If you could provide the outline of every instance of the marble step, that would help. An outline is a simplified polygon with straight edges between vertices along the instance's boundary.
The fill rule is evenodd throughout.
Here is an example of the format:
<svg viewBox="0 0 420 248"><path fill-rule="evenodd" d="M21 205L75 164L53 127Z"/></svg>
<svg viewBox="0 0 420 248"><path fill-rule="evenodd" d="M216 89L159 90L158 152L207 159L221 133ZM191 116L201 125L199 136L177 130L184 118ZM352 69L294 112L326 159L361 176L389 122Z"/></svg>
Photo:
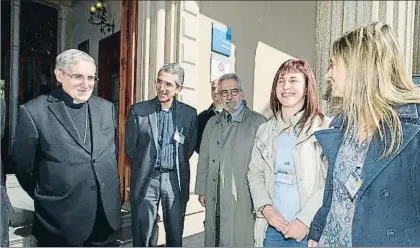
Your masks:
<svg viewBox="0 0 420 248"><path fill-rule="evenodd" d="M37 245L36 239L34 237L31 233L32 224L27 225L11 227L10 226L9 231L10 247L36 247ZM122 220L122 224L120 229L115 235L117 236L117 240L121 241L123 244L128 243L132 241L131 228L131 214L125 210L121 212Z"/></svg>
<svg viewBox="0 0 420 248"><path fill-rule="evenodd" d="M31 210L15 208L15 215L13 216L13 220L9 229L10 245L12 247L32 247L36 246L36 241L31 232L31 225L33 213ZM199 196L191 195L188 203L187 204L184 232L184 238L201 232L204 230L203 222L204 220L204 209L197 200ZM116 233L118 241L119 239L125 244L132 242L131 225L131 217L129 204L124 204L122 211L122 228ZM162 210L160 206L158 213L160 216L160 221L158 222L159 232L158 244L161 245L165 243L165 232L162 217Z"/></svg>

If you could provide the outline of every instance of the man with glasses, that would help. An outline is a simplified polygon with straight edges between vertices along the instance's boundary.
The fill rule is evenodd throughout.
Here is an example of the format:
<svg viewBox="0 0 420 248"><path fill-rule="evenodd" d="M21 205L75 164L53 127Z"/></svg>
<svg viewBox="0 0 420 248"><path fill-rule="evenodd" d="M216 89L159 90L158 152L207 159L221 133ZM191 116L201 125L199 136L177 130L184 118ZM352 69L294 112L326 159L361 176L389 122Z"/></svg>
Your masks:
<svg viewBox="0 0 420 248"><path fill-rule="evenodd" d="M176 95L182 90L184 79L184 69L176 63L164 64L157 74L156 87L157 96L150 100L134 104L131 108L126 126L125 150L131 160L132 166L130 190L132 217L133 246L137 247L156 246L157 240L157 216L159 201L162 205L163 219L166 235L166 247L181 247L186 205L189 198L190 172L189 160L194 151L196 143L197 127L197 113L194 108L177 100Z"/></svg>
<svg viewBox="0 0 420 248"><path fill-rule="evenodd" d="M116 155L116 124L113 104L92 94L97 79L95 75L96 67L94 60L87 54L74 48L63 52L57 56L54 73L59 84L58 89L49 95L42 95L20 106L20 110L15 139L12 145L12 157L16 166L16 175L22 187L34 201L35 210L32 231L40 246L115 246L115 232L120 226L120 212L121 206Z"/></svg>
<svg viewBox="0 0 420 248"><path fill-rule="evenodd" d="M215 115L220 113L223 109L220 102L220 98L218 92L217 93L218 83L218 78L217 78L211 81L211 93L212 103L209 108L201 112L198 116L198 132L196 146L195 150L198 154L200 148L201 140L204 129L209 119Z"/></svg>
<svg viewBox="0 0 420 248"><path fill-rule="evenodd" d="M247 107L241 82L239 76L233 73L220 76L218 88L221 103L224 109L222 113L211 118L205 127L201 143L195 188L195 192L199 197L199 201L206 208L205 223L205 246L213 247L217 246L244 247L250 247L254 245L253 233L254 223L254 215L252 211L252 202L246 175L256 132L260 124L264 122L265 118Z"/></svg>

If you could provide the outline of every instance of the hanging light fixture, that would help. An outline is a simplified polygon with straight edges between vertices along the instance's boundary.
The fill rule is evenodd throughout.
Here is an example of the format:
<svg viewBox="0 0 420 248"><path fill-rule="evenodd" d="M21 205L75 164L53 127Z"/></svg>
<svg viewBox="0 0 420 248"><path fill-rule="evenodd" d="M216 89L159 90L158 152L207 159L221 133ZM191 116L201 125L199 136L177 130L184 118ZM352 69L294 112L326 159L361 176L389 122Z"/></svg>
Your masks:
<svg viewBox="0 0 420 248"><path fill-rule="evenodd" d="M100 27L100 32L104 33L105 34L106 32L110 32L114 33L114 20L112 20L112 24L108 22L107 21L107 10L105 6L104 5L103 0L99 0L94 4L89 7L90 16L88 19L89 23L96 25Z"/></svg>

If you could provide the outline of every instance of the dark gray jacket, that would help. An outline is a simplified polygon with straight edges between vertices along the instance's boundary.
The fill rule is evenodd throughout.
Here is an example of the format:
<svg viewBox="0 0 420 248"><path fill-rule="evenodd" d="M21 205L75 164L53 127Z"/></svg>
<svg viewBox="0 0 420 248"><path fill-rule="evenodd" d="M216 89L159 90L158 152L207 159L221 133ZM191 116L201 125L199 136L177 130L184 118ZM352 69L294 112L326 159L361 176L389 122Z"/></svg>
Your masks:
<svg viewBox="0 0 420 248"><path fill-rule="evenodd" d="M156 112L159 102L157 98L147 101L138 103L132 106L129 115L126 128L125 150L132 163L130 194L131 201L134 202L143 200L151 179L151 174L155 164L157 156L157 142L158 132L156 120ZM190 167L189 160L195 150L197 131L197 111L192 107L181 102L177 102L174 110L175 114L174 123L175 128L182 131L182 133L185 137L184 144L176 143L178 149L176 149L176 159L178 170L178 175L181 191L181 195L186 204L189 198L190 172Z"/></svg>
<svg viewBox="0 0 420 248"><path fill-rule="evenodd" d="M13 210L6 190L4 177L3 170L3 164L2 159L0 153L0 157L1 177L0 179L1 185L1 231L0 236L1 234L0 241L1 247L9 247L9 239L8 230L10 219L13 213ZM0 126L1 138L3 137L5 125L6 105L4 99L0 99Z"/></svg>
<svg viewBox="0 0 420 248"><path fill-rule="evenodd" d="M88 100L92 129L92 153L84 144L66 107L64 102L52 94L39 96L20 107L19 119L14 143L12 147L12 157L16 165L16 175L23 189L34 199L35 211L33 234L37 237L37 229L35 224L39 224L49 231L65 237L68 244L75 245L83 244L91 232L96 213L97 203L97 194L99 190L106 217L112 229L117 230L120 226L120 210L121 206L119 188L115 139L116 134L113 104L101 98L93 96ZM99 189L96 185L95 176L97 178Z"/></svg>
<svg viewBox="0 0 420 248"><path fill-rule="evenodd" d="M361 177L364 182L355 199L356 204L352 226L352 245L356 247L367 246L420 246L420 120L420 105L410 104L399 106L398 111L402 122L403 136L403 144L398 154L382 159L380 157L384 149L384 144L376 135L372 141L366 156ZM331 205L333 190L333 173L336 159L343 136L340 128L343 122L342 116L337 116L329 126L334 128L318 131L315 135L328 159L329 165L326 181L323 204L315 216L310 228L309 238L318 241L322 234ZM391 140L388 129L386 135L387 140Z"/></svg>
<svg viewBox="0 0 420 248"><path fill-rule="evenodd" d="M0 137L3 138L4 134L5 125L6 107L6 105L4 99L0 99L0 129L1 135ZM3 170L3 164L1 154L0 152L0 159L1 173L1 177L0 179L1 185L4 185Z"/></svg>

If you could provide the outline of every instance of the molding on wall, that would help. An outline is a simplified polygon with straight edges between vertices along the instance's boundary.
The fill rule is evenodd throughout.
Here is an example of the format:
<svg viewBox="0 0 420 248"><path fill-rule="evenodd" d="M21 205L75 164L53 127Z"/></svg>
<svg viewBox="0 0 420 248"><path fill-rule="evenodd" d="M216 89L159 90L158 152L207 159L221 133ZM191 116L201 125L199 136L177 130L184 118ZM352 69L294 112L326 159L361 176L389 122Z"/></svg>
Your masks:
<svg viewBox="0 0 420 248"><path fill-rule="evenodd" d="M179 52L179 56L178 61L185 71L184 88L180 95L180 100L190 105L195 106L197 101L196 90L198 78L198 73L199 69L198 65L199 43L199 7L197 1L182 1L180 7L180 16L178 26L180 30L179 35L179 44L178 48Z"/></svg>

